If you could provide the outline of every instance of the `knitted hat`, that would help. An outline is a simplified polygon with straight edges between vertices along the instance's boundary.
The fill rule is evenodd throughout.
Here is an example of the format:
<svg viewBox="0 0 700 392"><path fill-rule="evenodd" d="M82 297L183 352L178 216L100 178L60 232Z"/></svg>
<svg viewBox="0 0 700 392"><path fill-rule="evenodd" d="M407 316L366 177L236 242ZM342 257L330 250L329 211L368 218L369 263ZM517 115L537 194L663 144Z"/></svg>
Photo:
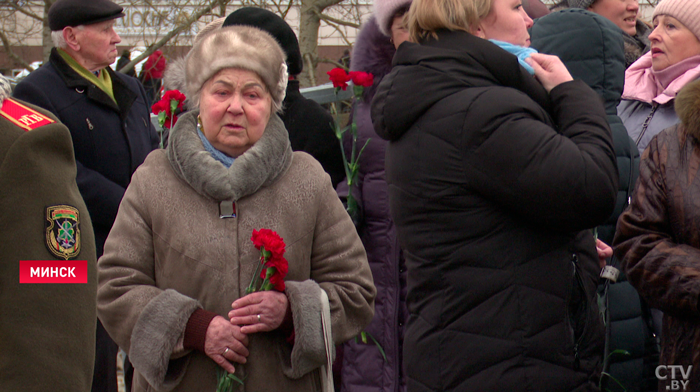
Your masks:
<svg viewBox="0 0 700 392"><path fill-rule="evenodd" d="M567 0L566 2L569 8L576 8L587 9L596 1L594 0Z"/></svg>
<svg viewBox="0 0 700 392"><path fill-rule="evenodd" d="M265 31L272 35L277 41L285 52L289 75L297 75L301 73L303 69L303 63L298 41L296 34L284 19L270 11L261 8L253 7L243 7L228 15L223 23L223 27L238 25L244 25L256 27Z"/></svg>
<svg viewBox="0 0 700 392"><path fill-rule="evenodd" d="M396 13L400 8L411 5L412 0L375 0L374 5L374 12L380 31L386 36L391 37L391 24L393 23L393 19Z"/></svg>
<svg viewBox="0 0 700 392"><path fill-rule="evenodd" d="M109 0L57 0L50 8L48 12L48 20L51 31L59 31L66 27L71 26L88 25L122 17L125 15L121 6Z"/></svg>
<svg viewBox="0 0 700 392"><path fill-rule="evenodd" d="M700 3L696 0L661 0L655 8L653 13L652 20L658 15L668 15L678 20L686 27L700 40Z"/></svg>
<svg viewBox="0 0 700 392"><path fill-rule="evenodd" d="M186 94L194 105L198 107L201 90L206 81L220 71L227 68L239 68L254 72L261 78L272 97L275 111L279 111L285 96L288 77L284 53L273 37L266 32L257 28L246 26L234 26L223 28L206 35L191 49L186 58Z"/></svg>

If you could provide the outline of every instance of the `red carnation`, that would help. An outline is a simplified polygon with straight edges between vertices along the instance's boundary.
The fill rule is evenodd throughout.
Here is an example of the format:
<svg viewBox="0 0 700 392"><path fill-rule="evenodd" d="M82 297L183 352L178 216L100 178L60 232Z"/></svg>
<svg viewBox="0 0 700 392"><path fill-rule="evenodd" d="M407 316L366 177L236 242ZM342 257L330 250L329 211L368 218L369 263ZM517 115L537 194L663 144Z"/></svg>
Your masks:
<svg viewBox="0 0 700 392"><path fill-rule="evenodd" d="M280 257L285 253L285 244L281 237L275 232L271 230L262 228L258 231L254 230L251 238L256 248L260 250L262 246L271 253L271 258Z"/></svg>
<svg viewBox="0 0 700 392"><path fill-rule="evenodd" d="M165 92L161 101L165 101L171 104L168 106L172 106L172 102L173 100L177 101L177 106L175 106L179 109L182 109L186 96L178 90L169 90Z"/></svg>
<svg viewBox="0 0 700 392"><path fill-rule="evenodd" d="M342 88L342 90L346 90L347 86L348 86L347 82L350 81L350 76L344 69L340 68L335 68L328 72L329 78L335 88Z"/></svg>
<svg viewBox="0 0 700 392"><path fill-rule="evenodd" d="M271 277L270 278L270 282L273 286L275 290L282 292L284 291L286 287L285 285L284 276L278 273L276 273Z"/></svg>
<svg viewBox="0 0 700 392"><path fill-rule="evenodd" d="M374 80L373 78L373 74L364 72L357 71L349 72L349 77L350 77L354 85L359 86L365 87L369 87L373 85Z"/></svg>
<svg viewBox="0 0 700 392"><path fill-rule="evenodd" d="M161 100L152 105L151 109L153 114L158 114L161 112L168 112L169 106L165 101Z"/></svg>
<svg viewBox="0 0 700 392"><path fill-rule="evenodd" d="M288 271L288 262L283 256L285 249L285 244L282 238L275 232L265 228L258 230L253 230L251 240L256 248L261 251L260 262L256 268L256 272L249 286L245 291L248 293L260 290L264 291L274 289L280 291L285 289L284 279ZM258 289L258 276L263 281Z"/></svg>

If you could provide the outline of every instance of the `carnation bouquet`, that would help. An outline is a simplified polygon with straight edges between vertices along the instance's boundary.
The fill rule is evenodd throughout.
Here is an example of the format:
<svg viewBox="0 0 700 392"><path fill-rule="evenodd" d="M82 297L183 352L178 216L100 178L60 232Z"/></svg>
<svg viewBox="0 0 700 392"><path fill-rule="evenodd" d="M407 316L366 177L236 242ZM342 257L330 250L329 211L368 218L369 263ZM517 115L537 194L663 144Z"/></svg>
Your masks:
<svg viewBox="0 0 700 392"><path fill-rule="evenodd" d="M276 290L282 292L286 289L284 280L288 271L288 261L282 256L285 252L285 244L283 239L274 231L263 228L259 230L253 230L251 240L256 248L260 251L260 257L251 281L249 285L246 289L246 294L262 291ZM221 368L217 368L217 387L216 392L231 392L236 382L241 385L245 384L242 379L233 374L228 373Z"/></svg>
<svg viewBox="0 0 700 392"><path fill-rule="evenodd" d="M164 93L163 98L151 106L152 113L158 115L158 119L161 129L159 130L160 142L160 148L164 148L163 137L166 128L171 129L177 121L177 113L183 109L184 102L187 97L178 90L169 90Z"/></svg>

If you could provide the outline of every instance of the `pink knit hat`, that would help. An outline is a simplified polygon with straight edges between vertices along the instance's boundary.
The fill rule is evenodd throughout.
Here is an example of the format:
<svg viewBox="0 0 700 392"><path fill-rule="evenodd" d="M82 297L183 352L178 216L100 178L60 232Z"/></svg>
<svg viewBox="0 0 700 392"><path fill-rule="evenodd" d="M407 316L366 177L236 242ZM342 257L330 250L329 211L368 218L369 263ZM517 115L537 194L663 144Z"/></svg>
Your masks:
<svg viewBox="0 0 700 392"><path fill-rule="evenodd" d="M661 0L653 11L652 21L657 15L668 15L678 20L685 26L700 40L700 2L697 0Z"/></svg>
<svg viewBox="0 0 700 392"><path fill-rule="evenodd" d="M404 6L410 6L413 0L374 0L374 12L379 29L385 35L391 37L391 24L398 9Z"/></svg>

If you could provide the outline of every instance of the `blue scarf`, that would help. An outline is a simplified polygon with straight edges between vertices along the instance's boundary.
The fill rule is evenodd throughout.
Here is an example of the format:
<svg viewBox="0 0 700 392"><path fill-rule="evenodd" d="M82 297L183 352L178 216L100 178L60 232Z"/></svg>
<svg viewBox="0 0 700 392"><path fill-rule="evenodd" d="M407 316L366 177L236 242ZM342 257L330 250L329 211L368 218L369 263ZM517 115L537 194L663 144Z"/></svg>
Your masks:
<svg viewBox="0 0 700 392"><path fill-rule="evenodd" d="M528 47L524 47L516 45L501 41L490 39L489 41L497 45L508 52L516 56L521 66L527 70L531 75L534 75L534 69L528 64L524 60L529 57L533 53L537 53L537 50Z"/></svg>
<svg viewBox="0 0 700 392"><path fill-rule="evenodd" d="M235 159L229 156L215 148L211 144L205 136L201 130L199 122L197 126L198 131L197 133L204 146L205 150L211 154L213 158L223 164L225 167L230 168L233 163Z"/></svg>

